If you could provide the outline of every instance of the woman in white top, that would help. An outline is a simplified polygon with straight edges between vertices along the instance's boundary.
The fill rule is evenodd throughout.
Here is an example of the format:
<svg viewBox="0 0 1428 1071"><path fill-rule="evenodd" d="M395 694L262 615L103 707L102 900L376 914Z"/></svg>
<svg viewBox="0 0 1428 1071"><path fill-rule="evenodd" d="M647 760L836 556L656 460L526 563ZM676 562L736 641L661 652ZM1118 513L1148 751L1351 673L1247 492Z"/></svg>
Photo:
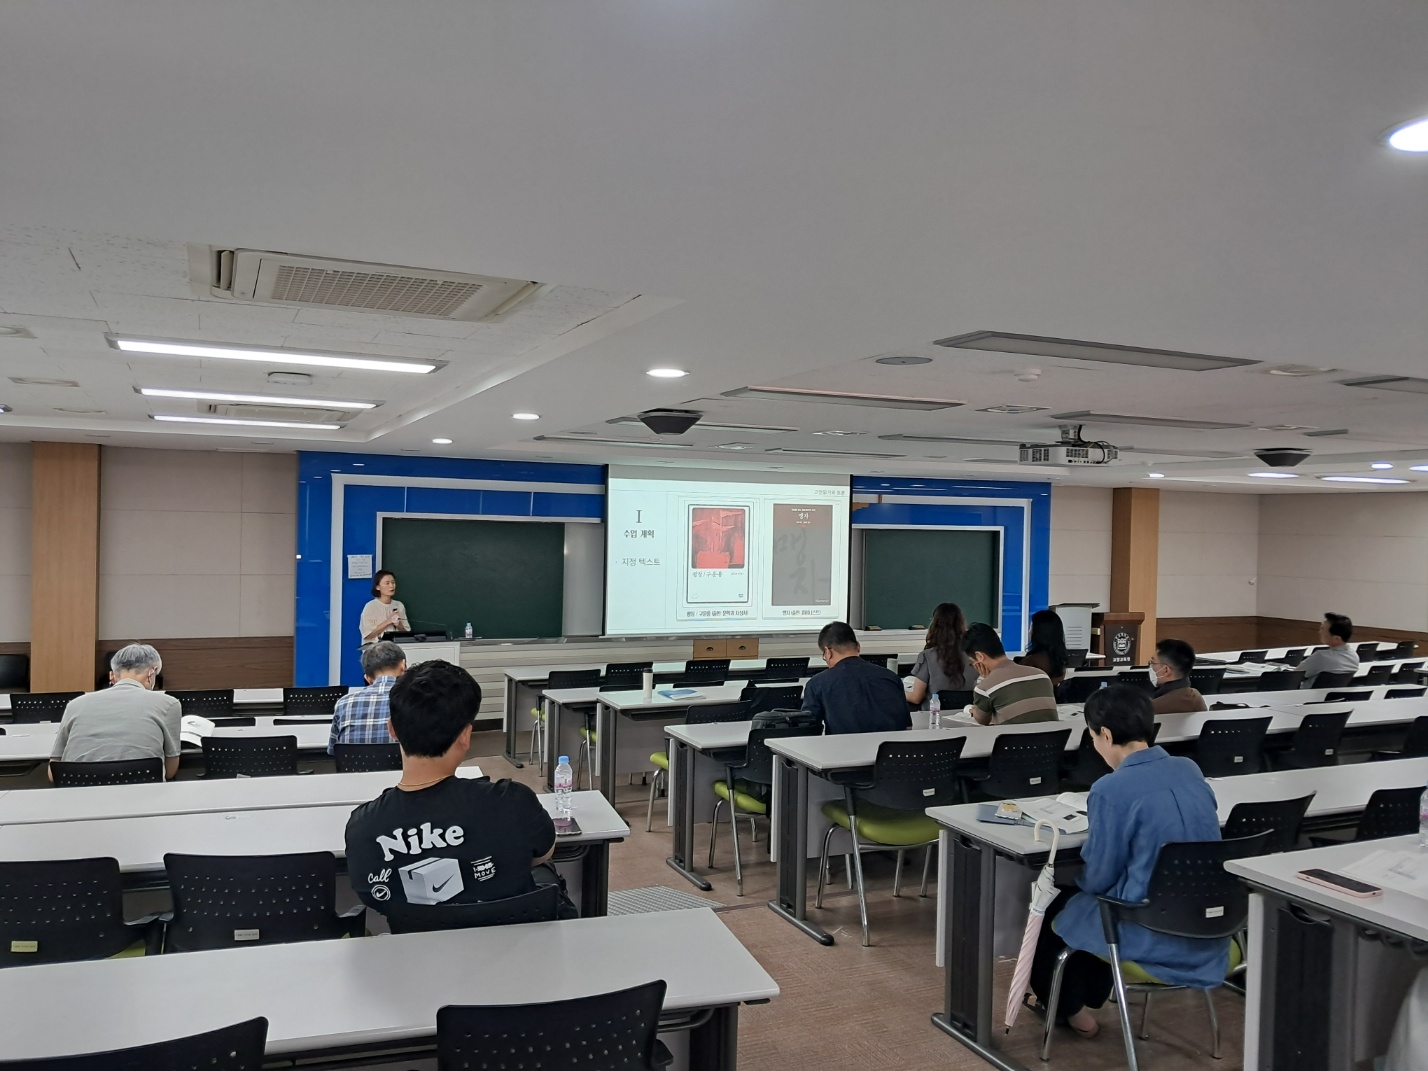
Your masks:
<svg viewBox="0 0 1428 1071"><path fill-rule="evenodd" d="M396 587L395 575L389 570L379 570L375 575L372 588L373 599L364 606L359 623L363 646L368 646L378 641L386 631L411 631L404 605L394 598Z"/></svg>

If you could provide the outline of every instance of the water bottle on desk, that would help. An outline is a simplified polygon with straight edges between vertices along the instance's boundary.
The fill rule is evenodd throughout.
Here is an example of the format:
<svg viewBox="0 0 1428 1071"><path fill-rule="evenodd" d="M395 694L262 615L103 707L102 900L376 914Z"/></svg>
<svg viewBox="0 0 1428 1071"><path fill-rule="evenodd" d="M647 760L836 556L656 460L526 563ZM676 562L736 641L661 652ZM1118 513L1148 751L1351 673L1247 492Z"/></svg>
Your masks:
<svg viewBox="0 0 1428 1071"><path fill-rule="evenodd" d="M573 770L569 762L568 756L560 756L558 764L554 772L553 780L556 811L559 816L569 816L571 812L571 798L573 786Z"/></svg>
<svg viewBox="0 0 1428 1071"><path fill-rule="evenodd" d="M472 622L468 622L465 624L464 635L465 639L469 640L474 638L474 632Z"/></svg>
<svg viewBox="0 0 1428 1071"><path fill-rule="evenodd" d="M942 727L941 718L941 706L940 693L933 691L929 701L929 727L933 729L939 729Z"/></svg>
<svg viewBox="0 0 1428 1071"><path fill-rule="evenodd" d="M1419 814L1420 818L1419 843L1421 848L1428 849L1428 788L1425 789L1420 798Z"/></svg>

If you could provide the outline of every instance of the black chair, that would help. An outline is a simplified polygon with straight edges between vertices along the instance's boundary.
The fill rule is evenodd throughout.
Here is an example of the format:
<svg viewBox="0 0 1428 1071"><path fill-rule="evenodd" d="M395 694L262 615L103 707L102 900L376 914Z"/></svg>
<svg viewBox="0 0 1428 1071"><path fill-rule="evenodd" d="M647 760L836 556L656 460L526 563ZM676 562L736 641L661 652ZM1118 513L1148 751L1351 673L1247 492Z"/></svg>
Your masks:
<svg viewBox="0 0 1428 1071"><path fill-rule="evenodd" d="M748 712L750 717L758 713L776 710L799 710L802 700L803 686L795 684L787 686L761 687L750 685L741 694L740 699L750 704Z"/></svg>
<svg viewBox="0 0 1428 1071"><path fill-rule="evenodd" d="M321 715L308 715L310 716L274 717L271 723L275 726L314 725L330 724L331 718L325 718ZM231 722L224 722L225 725L231 725Z"/></svg>
<svg viewBox="0 0 1428 1071"><path fill-rule="evenodd" d="M721 722L733 722L750 720L749 704L744 702L705 704L689 708L686 712L685 723L691 725ZM654 775L651 779L647 816L647 832L652 831L652 819L654 802L666 783L669 769L668 751L658 751L650 754L650 760L655 769Z"/></svg>
<svg viewBox="0 0 1428 1071"><path fill-rule="evenodd" d="M223 718L218 724L225 728L248 727L255 727L257 723L256 716L234 716Z"/></svg>
<svg viewBox="0 0 1428 1071"><path fill-rule="evenodd" d="M1355 676L1354 672L1345 671L1343 672L1323 672L1316 675L1307 685L1311 688L1342 688L1352 684Z"/></svg>
<svg viewBox="0 0 1428 1071"><path fill-rule="evenodd" d="M809 663L806 657L771 657L766 660L765 668L760 678L765 681L797 681L809 674Z"/></svg>
<svg viewBox="0 0 1428 1071"><path fill-rule="evenodd" d="M348 694L348 688L341 686L311 687L283 688L282 693L283 713L288 714L334 714L336 702Z"/></svg>
<svg viewBox="0 0 1428 1071"><path fill-rule="evenodd" d="M1222 839L1234 840L1262 833L1269 834L1262 851L1267 854L1296 850L1299 834L1307 809L1316 794L1312 793L1297 799L1272 801L1242 802L1233 807L1222 831Z"/></svg>
<svg viewBox="0 0 1428 1071"><path fill-rule="evenodd" d="M600 687L601 691L633 690L642 688L644 673L653 671L653 661L639 662L611 663L606 666Z"/></svg>
<svg viewBox="0 0 1428 1071"><path fill-rule="evenodd" d="M179 700L183 715L195 715L207 717L226 717L232 714L234 703L234 689L216 689L194 690L171 690L167 694Z"/></svg>
<svg viewBox="0 0 1428 1071"><path fill-rule="evenodd" d="M1317 702L1325 704L1366 701L1372 698L1372 690L1334 690L1328 692L1323 700Z"/></svg>
<svg viewBox="0 0 1428 1071"><path fill-rule="evenodd" d="M1378 661L1383 656L1380 651L1378 641L1369 641L1357 645L1355 650L1360 662L1371 662Z"/></svg>
<svg viewBox="0 0 1428 1071"><path fill-rule="evenodd" d="M722 683L728 676L730 659L693 659L688 661L677 685L683 687L707 684Z"/></svg>
<svg viewBox="0 0 1428 1071"><path fill-rule="evenodd" d="M164 949L165 953L363 936L365 907L359 905L340 917L334 910L337 862L329 851L258 856L165 854L164 861L173 900L173 913L165 928Z"/></svg>
<svg viewBox="0 0 1428 1071"><path fill-rule="evenodd" d="M260 1017L242 1023L187 1037L129 1048L90 1054L32 1059L0 1060L2 1071L200 1071L257 1071L263 1066L268 1025L267 1018Z"/></svg>
<svg viewBox="0 0 1428 1071"><path fill-rule="evenodd" d="M1308 768L1338 765L1338 752L1344 731L1351 711L1340 712L1305 715L1295 732L1288 750L1276 756L1275 764L1287 768Z"/></svg>
<svg viewBox="0 0 1428 1071"><path fill-rule="evenodd" d="M839 828L849 831L852 842L851 858L859 904L863 946L871 944L861 855L864 851L896 851L893 895L899 897L903 862L907 849L925 847L921 895L925 896L932 851L941 827L924 813L926 808L956 803L960 796L958 767L966 736L931 741L885 741L879 745L870 781L844 782L844 800L826 803L821 810L831 823L823 838L816 906L821 908L828 869L831 838Z"/></svg>
<svg viewBox="0 0 1428 1071"><path fill-rule="evenodd" d="M1083 703L1096 691L1102 687L1112 683L1118 683L1114 678L1102 675L1093 676L1076 676L1065 679L1056 689L1056 702L1070 704Z"/></svg>
<svg viewBox="0 0 1428 1071"><path fill-rule="evenodd" d="M1087 790L1100 778L1112 772L1095 748L1093 738L1089 731L1083 731L1081 738L1075 751L1069 761L1063 775L1063 780L1077 790Z"/></svg>
<svg viewBox="0 0 1428 1071"><path fill-rule="evenodd" d="M1059 790L1061 762L1071 730L1069 727L1046 731L1022 733L1002 733L996 736L985 774L964 775L964 798L970 801L974 795L992 799L1003 799L1055 795Z"/></svg>
<svg viewBox="0 0 1428 1071"><path fill-rule="evenodd" d="M601 691L628 690L617 681L614 685L602 684L602 674L598 668L589 669L552 671L548 677L545 691L571 689L596 688ZM580 730L581 740L577 757L577 767L584 766L589 760L589 752L595 741L594 709L584 712L584 724ZM545 712L543 704L532 709L533 721L530 753L534 754L538 733L544 722ZM546 758L542 752L542 766ZM579 773L577 768L576 779L578 783ZM558 748L560 742L554 742ZM593 770L593 761L589 765Z"/></svg>
<svg viewBox="0 0 1428 1071"><path fill-rule="evenodd" d="M70 701L86 693L78 692L45 692L43 693L16 693L11 695L11 714L14 722L28 724L60 721L65 709Z"/></svg>
<svg viewBox="0 0 1428 1071"><path fill-rule="evenodd" d="M1088 647L1079 649L1068 649L1067 654L1066 667L1070 669L1080 669L1085 665L1089 651Z"/></svg>
<svg viewBox="0 0 1428 1071"><path fill-rule="evenodd" d="M556 690L597 687L601 685L602 675L599 668L576 670L557 670L550 673L544 690ZM633 687L640 687L638 680Z"/></svg>
<svg viewBox="0 0 1428 1071"><path fill-rule="evenodd" d="M713 867L720 813L725 803L729 803L736 881L739 896L743 895L741 859L738 836L738 818L742 815L749 818L752 826L754 817L768 817L774 769L774 756L767 743L768 739L822 735L822 725L813 724L762 728L751 728L743 755L725 759L725 779L713 785L717 799L712 813L708 866Z"/></svg>
<svg viewBox="0 0 1428 1071"><path fill-rule="evenodd" d="M29 689L30 663L28 655L16 653L0 654L0 690L16 690L26 693Z"/></svg>
<svg viewBox="0 0 1428 1071"><path fill-rule="evenodd" d="M1423 697L1428 691L1428 687L1420 686L1416 687L1391 688L1386 691L1384 698L1388 699L1403 698L1414 698Z"/></svg>
<svg viewBox="0 0 1428 1071"><path fill-rule="evenodd" d="M1209 695L1218 694L1221 690L1227 667L1217 667L1215 668L1192 668L1188 675L1191 686L1200 691L1202 695Z"/></svg>
<svg viewBox="0 0 1428 1071"><path fill-rule="evenodd" d="M1424 661L1407 661L1399 664L1392 677L1392 682L1400 684L1419 684L1419 674L1424 665Z"/></svg>
<svg viewBox="0 0 1428 1071"><path fill-rule="evenodd" d="M1305 659L1307 652L1307 648L1293 648L1287 650L1285 655L1279 658L1271 659L1271 661L1288 665L1292 667L1296 667Z"/></svg>
<svg viewBox="0 0 1428 1071"><path fill-rule="evenodd" d="M1416 641L1410 640L1405 640L1399 642L1394 649L1386 653L1387 660L1399 660L1413 657L1416 651L1417 646Z"/></svg>
<svg viewBox="0 0 1428 1071"><path fill-rule="evenodd" d="M52 861L0 862L0 967L104 959L140 946L157 953L160 930L156 916L127 922L124 913L124 887L117 861L111 857Z"/></svg>
<svg viewBox="0 0 1428 1071"><path fill-rule="evenodd" d="M1302 684L1304 675L1302 671L1295 669L1285 669L1268 671L1260 675L1254 687L1255 691L1270 691L1293 690L1299 689Z"/></svg>
<svg viewBox="0 0 1428 1071"><path fill-rule="evenodd" d="M937 694L943 712L958 712L973 702L973 692L969 690L939 690Z"/></svg>
<svg viewBox="0 0 1428 1071"><path fill-rule="evenodd" d="M1262 664L1266 662L1268 653L1266 648L1258 650L1250 650L1242 651L1238 657L1237 662L1242 663L1253 663Z"/></svg>
<svg viewBox="0 0 1428 1071"><path fill-rule="evenodd" d="M495 1006L444 1006L437 1011L438 1068L446 1069L484 1067L521 1068L525 1071L569 1071L578 1067L604 1071L656 1071L672 1062L672 1055L656 1037L667 985L662 979L624 990L595 996L538 1004Z"/></svg>
<svg viewBox="0 0 1428 1071"><path fill-rule="evenodd" d="M347 744L339 743L334 745L335 768L338 773L351 772L393 771L402 769L402 759L400 747L397 743L373 744Z"/></svg>
<svg viewBox="0 0 1428 1071"><path fill-rule="evenodd" d="M1403 744L1396 750L1375 750L1372 756L1376 760L1428 756L1428 716L1420 716L1413 721L1408 730Z"/></svg>
<svg viewBox="0 0 1428 1071"><path fill-rule="evenodd" d="M297 775L297 738L291 735L266 737L204 737L203 752L205 767L204 777L208 779L286 775Z"/></svg>
<svg viewBox="0 0 1428 1071"><path fill-rule="evenodd" d="M550 884L539 886L533 891L502 899L472 904L409 905L386 916L391 933L405 933L530 923L557 920L560 903L560 886Z"/></svg>
<svg viewBox="0 0 1428 1071"><path fill-rule="evenodd" d="M163 783L165 774L164 761L158 757L131 760L67 762L51 761L48 766L56 787L115 785L143 783Z"/></svg>
<svg viewBox="0 0 1428 1071"><path fill-rule="evenodd" d="M1196 743L1194 758L1205 777L1217 777L1260 772L1263 766L1263 744L1271 718L1265 717L1208 720L1203 725Z"/></svg>
<svg viewBox="0 0 1428 1071"><path fill-rule="evenodd" d="M1419 832L1419 805L1423 790L1415 786L1402 788L1380 789L1372 793L1351 837L1331 834L1311 836L1311 845L1321 847L1344 843L1350 839L1355 842L1410 835Z"/></svg>
<svg viewBox="0 0 1428 1071"><path fill-rule="evenodd" d="M1356 682L1368 685L1375 686L1388 684L1391 680L1395 666L1388 663L1381 663L1372 666L1367 670L1362 679Z"/></svg>
<svg viewBox="0 0 1428 1071"><path fill-rule="evenodd" d="M1262 855L1268 832L1238 839L1204 842L1172 842L1160 848L1144 901L1132 902L1099 896L1102 924L1110 955L1114 989L1128 1063L1132 1071L1138 1068L1130 1019L1128 992L1143 992L1147 1001L1142 1013L1141 1034L1145 1038L1151 994L1190 987L1151 982L1127 983L1119 951L1119 928L1122 922L1132 923L1161 934L1224 942L1244 929L1248 918L1248 888L1223 867L1228 860ZM1068 948L1057 958L1048 1005L1052 1009L1058 1005L1065 964L1072 950ZM1210 989L1203 991L1212 1029L1212 1056L1221 1057L1219 1028ZM1056 1015L1048 1014L1041 1059L1048 1059Z"/></svg>
<svg viewBox="0 0 1428 1071"><path fill-rule="evenodd" d="M889 662L896 656L893 654L860 654L860 658L881 666L888 669Z"/></svg>

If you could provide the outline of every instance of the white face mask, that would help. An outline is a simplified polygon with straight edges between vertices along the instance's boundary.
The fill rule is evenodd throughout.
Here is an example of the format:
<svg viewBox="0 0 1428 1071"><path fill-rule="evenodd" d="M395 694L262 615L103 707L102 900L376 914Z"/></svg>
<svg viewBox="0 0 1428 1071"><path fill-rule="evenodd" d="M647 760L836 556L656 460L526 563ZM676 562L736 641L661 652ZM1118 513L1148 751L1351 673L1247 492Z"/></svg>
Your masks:
<svg viewBox="0 0 1428 1071"><path fill-rule="evenodd" d="M1159 682L1157 672L1155 666L1147 666L1147 674L1152 685L1158 686Z"/></svg>

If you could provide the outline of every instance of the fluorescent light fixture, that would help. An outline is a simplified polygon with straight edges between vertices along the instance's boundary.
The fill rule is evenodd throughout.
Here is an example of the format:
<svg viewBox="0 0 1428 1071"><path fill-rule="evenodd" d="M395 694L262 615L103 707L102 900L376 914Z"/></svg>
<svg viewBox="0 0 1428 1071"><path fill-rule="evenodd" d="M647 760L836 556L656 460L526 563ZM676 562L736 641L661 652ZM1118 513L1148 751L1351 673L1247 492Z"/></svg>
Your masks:
<svg viewBox="0 0 1428 1071"><path fill-rule="evenodd" d="M22 326L14 325L0 324L0 338L9 338L34 339L35 335L28 329Z"/></svg>
<svg viewBox="0 0 1428 1071"><path fill-rule="evenodd" d="M723 393L725 397L741 397L834 404L845 404L879 408L931 411L963 406L961 401L821 390L804 388L771 387L760 386L741 388Z"/></svg>
<svg viewBox="0 0 1428 1071"><path fill-rule="evenodd" d="M671 379L683 378L688 375L687 371L681 369L670 367L658 367L647 370L646 374L654 378Z"/></svg>
<svg viewBox="0 0 1428 1071"><path fill-rule="evenodd" d="M1333 367L1325 367L1296 364L1287 364L1268 368L1268 374L1285 377L1303 378L1335 371Z"/></svg>
<svg viewBox="0 0 1428 1071"><path fill-rule="evenodd" d="M823 430L811 432L813 435L820 436L843 437L857 436L865 434L865 432L845 430Z"/></svg>
<svg viewBox="0 0 1428 1071"><path fill-rule="evenodd" d="M13 376L8 379L16 385L73 388L77 388L80 384L75 380L24 376Z"/></svg>
<svg viewBox="0 0 1428 1071"><path fill-rule="evenodd" d="M1416 153L1428 152L1428 118L1420 118L1393 129L1385 137L1386 144L1399 151Z"/></svg>
<svg viewBox="0 0 1428 1071"><path fill-rule="evenodd" d="M1146 478L1151 479L1165 479L1165 473L1155 472L1148 472Z"/></svg>
<svg viewBox="0 0 1428 1071"><path fill-rule="evenodd" d="M1297 474L1277 472L1251 472L1246 475L1254 478L1277 479L1291 479L1298 478Z"/></svg>
<svg viewBox="0 0 1428 1071"><path fill-rule="evenodd" d="M1225 430L1245 428L1249 424L1234 422L1223 422L1177 418L1168 418L1127 414L1099 413L1088 411L1078 411L1052 415L1050 419L1090 423L1111 423L1198 430Z"/></svg>
<svg viewBox="0 0 1428 1071"><path fill-rule="evenodd" d="M1319 430L1314 426L1308 426L1288 424L1278 424L1276 425L1259 426L1256 430L1263 432L1313 432Z"/></svg>
<svg viewBox="0 0 1428 1071"><path fill-rule="evenodd" d="M766 454L777 454L826 457L866 458L883 459L896 459L906 456L898 454L812 449L802 449L778 447L765 449Z"/></svg>
<svg viewBox="0 0 1428 1071"><path fill-rule="evenodd" d="M181 399L234 403L340 409L359 409L363 410L375 408L377 404L369 402L270 396L258 394L241 394L209 391L169 389L142 387L136 389L137 393L149 397Z"/></svg>
<svg viewBox="0 0 1428 1071"><path fill-rule="evenodd" d="M1327 476L1318 476L1317 479L1326 482L1377 484L1408 484L1410 480L1399 478L1377 477L1340 475L1331 475Z"/></svg>
<svg viewBox="0 0 1428 1071"><path fill-rule="evenodd" d="M453 443L453 440L449 438L439 437L431 440L432 444L437 445L449 445Z"/></svg>
<svg viewBox="0 0 1428 1071"><path fill-rule="evenodd" d="M1384 462L1375 462L1370 465L1371 469L1378 470L1389 470L1394 467L1392 463Z"/></svg>
<svg viewBox="0 0 1428 1071"><path fill-rule="evenodd" d="M161 422L188 423L211 425L258 427L316 430L341 430L342 425L326 423L288 422L250 419L188 416L161 414L153 414L150 419Z"/></svg>
<svg viewBox="0 0 1428 1071"><path fill-rule="evenodd" d="M124 352L158 356L171 356L204 359L229 359L264 363L422 374L436 371L441 365L434 362L392 357L370 357L350 354L322 353L163 339L146 339L106 334L106 339L112 347Z"/></svg>
<svg viewBox="0 0 1428 1071"><path fill-rule="evenodd" d="M1428 393L1428 379L1402 376L1380 375L1339 381L1341 385L1371 389L1420 394Z"/></svg>
<svg viewBox="0 0 1428 1071"><path fill-rule="evenodd" d="M516 420L527 421L532 421L540 419L539 414L531 412L517 412L512 414L512 418Z"/></svg>
<svg viewBox="0 0 1428 1071"><path fill-rule="evenodd" d="M1346 435L1348 434L1348 429L1319 429L1305 432L1304 433L1305 437L1328 437Z"/></svg>
<svg viewBox="0 0 1428 1071"><path fill-rule="evenodd" d="M1045 406L1010 404L1004 404L977 410L978 412L1013 415L1044 411L1052 407Z"/></svg>
<svg viewBox="0 0 1428 1071"><path fill-rule="evenodd" d="M1428 472L1428 465L1415 465L1409 467L1413 471Z"/></svg>
<svg viewBox="0 0 1428 1071"><path fill-rule="evenodd" d="M611 438L578 436L566 434L558 435L540 435L534 437L534 441L555 442L595 443L612 446L660 449L693 449L692 443L654 442L623 440Z"/></svg>
<svg viewBox="0 0 1428 1071"><path fill-rule="evenodd" d="M1093 362L1192 371L1204 371L1260 364L1254 360L1154 349L991 331L979 331L937 340L934 344L942 347L1050 357Z"/></svg>

